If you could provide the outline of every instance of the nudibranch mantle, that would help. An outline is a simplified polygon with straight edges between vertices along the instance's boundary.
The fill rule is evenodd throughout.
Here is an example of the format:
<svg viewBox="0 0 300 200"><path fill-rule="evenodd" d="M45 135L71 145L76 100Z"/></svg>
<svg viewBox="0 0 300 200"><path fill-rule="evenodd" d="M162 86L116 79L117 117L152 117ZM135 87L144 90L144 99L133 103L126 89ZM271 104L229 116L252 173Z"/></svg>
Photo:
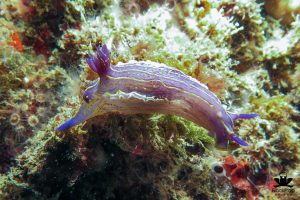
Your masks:
<svg viewBox="0 0 300 200"><path fill-rule="evenodd" d="M90 57L86 60L90 68L99 75L99 78L91 82L83 94L83 103L77 114L57 128L58 131L63 131L96 116L111 113L126 114L151 114L155 113L170 114L181 116L207 129L211 135L215 138L217 147L226 148L230 139L246 147L247 143L234 134L233 127L234 121L238 119L247 119L259 116L256 114L236 114L228 112L224 109L218 97L208 89L206 85L187 75L175 68L162 64L149 61L134 61L113 65L110 62L110 54L105 44L101 47L98 47L96 55L90 54Z"/></svg>

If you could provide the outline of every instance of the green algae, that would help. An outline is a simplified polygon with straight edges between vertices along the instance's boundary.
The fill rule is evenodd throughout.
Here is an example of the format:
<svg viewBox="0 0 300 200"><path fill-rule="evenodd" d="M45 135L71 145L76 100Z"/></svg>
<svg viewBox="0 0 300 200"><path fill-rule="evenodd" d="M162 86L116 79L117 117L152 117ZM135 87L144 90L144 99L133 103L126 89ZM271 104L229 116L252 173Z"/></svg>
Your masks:
<svg viewBox="0 0 300 200"><path fill-rule="evenodd" d="M209 145L210 144L214 144L213 138L209 137L206 130L198 126L191 122L186 120L181 117L173 116L157 115L150 118L151 122L150 121L152 132L153 142L155 142L158 148L162 150L167 147L173 147L180 153L184 155L187 153L186 148L188 145L203 144Z"/></svg>
<svg viewBox="0 0 300 200"><path fill-rule="evenodd" d="M252 106L259 110L260 111L258 111L263 119L266 119L271 120L277 123L285 123L289 121L291 115L294 115L298 112L287 102L289 101L289 97L282 95L276 95L278 96L256 98L257 99L252 99L251 104L252 102Z"/></svg>

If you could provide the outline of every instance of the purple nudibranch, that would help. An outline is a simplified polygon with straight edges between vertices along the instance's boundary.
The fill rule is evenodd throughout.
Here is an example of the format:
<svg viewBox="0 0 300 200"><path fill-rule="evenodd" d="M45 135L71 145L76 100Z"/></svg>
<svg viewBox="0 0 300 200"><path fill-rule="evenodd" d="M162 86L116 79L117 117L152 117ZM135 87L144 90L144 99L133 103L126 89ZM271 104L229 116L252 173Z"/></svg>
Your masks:
<svg viewBox="0 0 300 200"><path fill-rule="evenodd" d="M167 66L163 64L147 61L133 61L116 65L110 64L110 54L105 44L102 47L98 47L96 55L90 54L90 57L86 60L90 68L99 75L99 78L93 81L87 88L83 94L83 104L76 116L68 120L57 128L58 131L63 131L96 116L109 113L130 114L150 114L154 113L171 114L181 116L207 129L211 135L215 138L217 147L226 148L230 139L244 146L249 146L246 142L233 133L233 122L238 119L247 119L257 117L259 114L236 114L228 112L224 109L220 101L215 94L210 91L207 86L201 83L197 80L187 75L175 68Z"/></svg>

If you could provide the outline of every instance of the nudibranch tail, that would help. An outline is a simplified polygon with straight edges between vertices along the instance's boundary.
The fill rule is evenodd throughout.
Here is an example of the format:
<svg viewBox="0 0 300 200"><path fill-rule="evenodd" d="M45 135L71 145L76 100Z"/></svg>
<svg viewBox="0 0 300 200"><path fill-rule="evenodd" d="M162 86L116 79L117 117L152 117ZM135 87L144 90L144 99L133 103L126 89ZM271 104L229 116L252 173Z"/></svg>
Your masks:
<svg viewBox="0 0 300 200"><path fill-rule="evenodd" d="M245 114L237 114L228 112L228 113L230 116L233 122L234 121L238 119L249 119L254 118L258 116L259 116L259 115L255 113ZM230 139L243 146L249 146L249 144L247 142L240 138L236 135L234 134L231 126L227 126L228 129L229 127L229 133Z"/></svg>
<svg viewBox="0 0 300 200"><path fill-rule="evenodd" d="M232 140L239 144L243 146L249 146L249 144L245 141L240 138L236 135L235 134L231 134L230 136Z"/></svg>
<svg viewBox="0 0 300 200"><path fill-rule="evenodd" d="M259 114L253 113L249 114L240 114L238 115L238 119L249 119L254 118L259 116Z"/></svg>
<svg viewBox="0 0 300 200"><path fill-rule="evenodd" d="M96 55L94 55L91 53L89 53L89 58L86 59L87 62L90 67L94 72L98 73L99 76L101 76L105 75L110 65L110 54L105 44L101 48L100 45L97 49L97 51Z"/></svg>
<svg viewBox="0 0 300 200"><path fill-rule="evenodd" d="M237 120L238 119L249 119L254 118L259 116L260 115L255 113L245 114L241 114L229 113L233 121Z"/></svg>

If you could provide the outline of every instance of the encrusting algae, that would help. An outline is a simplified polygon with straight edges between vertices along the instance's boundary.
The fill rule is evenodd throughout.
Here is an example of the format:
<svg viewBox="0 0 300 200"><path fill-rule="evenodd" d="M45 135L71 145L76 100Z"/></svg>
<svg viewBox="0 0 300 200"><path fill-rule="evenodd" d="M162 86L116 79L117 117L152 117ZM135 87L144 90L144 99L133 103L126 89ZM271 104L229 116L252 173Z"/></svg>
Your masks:
<svg viewBox="0 0 300 200"><path fill-rule="evenodd" d="M300 199L299 173L300 91L300 67L299 63L300 21L297 5L292 7L294 1L276 0L273 5L268 1L240 0L146 1L125 0L103 1L42 1L6 0L0 2L0 106L0 174L0 199L190 199ZM249 147L242 147L231 141L225 150L215 149L215 141L205 129L188 120L174 115L152 114L121 115L115 112L92 118L64 132L55 131L60 124L75 115L83 101L82 94L98 75L89 68L85 61L89 54L105 43L109 47L112 64L125 63L131 60L156 62L173 67L205 84L220 99L226 110L235 113L257 113L260 117L235 122L233 129L238 136L249 143ZM279 177L293 178L287 185L278 187Z"/></svg>

